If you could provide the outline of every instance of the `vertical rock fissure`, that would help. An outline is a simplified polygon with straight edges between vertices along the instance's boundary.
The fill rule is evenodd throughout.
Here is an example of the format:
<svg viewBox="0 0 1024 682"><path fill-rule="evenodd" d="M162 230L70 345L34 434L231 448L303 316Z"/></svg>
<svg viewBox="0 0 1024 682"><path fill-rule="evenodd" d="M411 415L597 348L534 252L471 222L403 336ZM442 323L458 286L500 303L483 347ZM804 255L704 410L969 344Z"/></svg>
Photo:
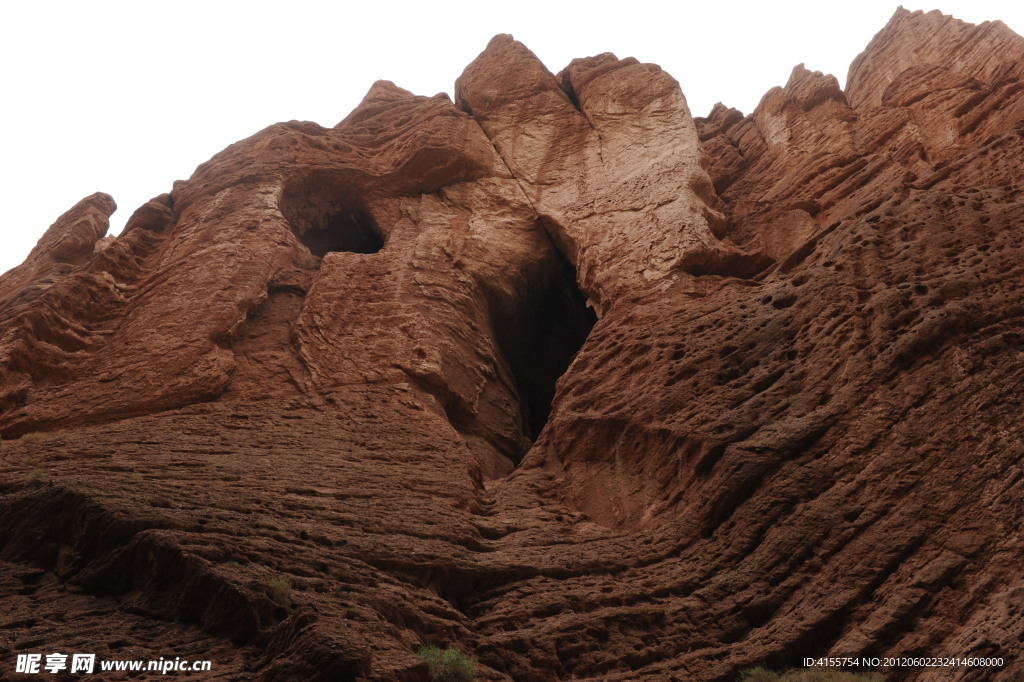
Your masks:
<svg viewBox="0 0 1024 682"><path fill-rule="evenodd" d="M590 303L590 298L580 287L577 272L570 255L559 244L559 235L552 232L545 219L537 221L547 235L559 261L558 272L533 305L527 304L524 309L529 322L525 325L519 320L510 325L496 318L495 329L502 352L509 363L519 396L524 435L532 442L537 439L550 417L557 381L568 369L598 319L597 313ZM513 171L486 129L480 123L467 103L462 102L460 106L471 118L493 147L496 156L519 187L524 197L539 217L537 207L524 182Z"/></svg>
<svg viewBox="0 0 1024 682"><path fill-rule="evenodd" d="M576 282L576 270L559 252L557 271L545 287L523 307L520 320L504 325L497 325L498 343L508 363L519 395L523 434L534 442L545 426L551 413L557 381L568 369L587 338L597 319L593 310L587 306L587 299Z"/></svg>
<svg viewBox="0 0 1024 682"><path fill-rule="evenodd" d="M289 285L270 285L267 296L235 331L229 344L235 358L235 368L220 400L261 399L297 394L299 390L299 377L305 375L306 369L300 362L292 340L292 327L301 313L306 294L305 288Z"/></svg>
<svg viewBox="0 0 1024 682"><path fill-rule="evenodd" d="M551 412L557 380L567 371L576 355L582 347L597 320L596 315L587 305L585 296L577 284L575 268L565 259L560 258L563 267L541 299L533 335L528 347L525 360L519 367L513 366L523 405L525 427L531 440L535 440L546 424Z"/></svg>

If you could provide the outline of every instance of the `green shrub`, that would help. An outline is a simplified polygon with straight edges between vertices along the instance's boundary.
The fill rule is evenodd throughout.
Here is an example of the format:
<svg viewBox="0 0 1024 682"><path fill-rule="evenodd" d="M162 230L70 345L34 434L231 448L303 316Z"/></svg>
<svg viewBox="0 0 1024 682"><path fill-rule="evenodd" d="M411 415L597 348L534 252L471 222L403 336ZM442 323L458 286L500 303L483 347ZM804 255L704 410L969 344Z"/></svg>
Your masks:
<svg viewBox="0 0 1024 682"><path fill-rule="evenodd" d="M468 682L477 678L476 659L467 656L457 649L449 648L443 650L436 646L423 646L417 651L417 655L427 663L431 679L437 682Z"/></svg>
<svg viewBox="0 0 1024 682"><path fill-rule="evenodd" d="M42 434L35 432L29 432L22 435L19 439L22 442L33 442L39 440L42 436Z"/></svg>
<svg viewBox="0 0 1024 682"><path fill-rule="evenodd" d="M291 585L290 581L284 578L277 578L270 581L270 590L271 598L277 603L283 605L288 605L290 597Z"/></svg>
<svg viewBox="0 0 1024 682"><path fill-rule="evenodd" d="M306 270L321 270L321 259L318 258L310 254L303 254L298 256L295 263L297 267Z"/></svg>
<svg viewBox="0 0 1024 682"><path fill-rule="evenodd" d="M42 480L48 477L48 474L40 466L40 458L36 456L28 456L21 460L21 465L31 470L27 474L29 480L36 481Z"/></svg>

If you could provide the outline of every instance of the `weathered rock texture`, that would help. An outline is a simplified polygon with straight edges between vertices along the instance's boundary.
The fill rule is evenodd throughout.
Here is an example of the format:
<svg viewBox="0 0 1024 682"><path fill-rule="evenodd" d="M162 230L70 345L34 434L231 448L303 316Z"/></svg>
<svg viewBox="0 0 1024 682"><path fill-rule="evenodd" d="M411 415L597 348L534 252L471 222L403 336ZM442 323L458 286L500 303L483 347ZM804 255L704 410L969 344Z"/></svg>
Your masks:
<svg viewBox="0 0 1024 682"><path fill-rule="evenodd" d="M833 78L799 67L748 116L718 105L707 118L692 119L678 84L658 67L606 55L578 60L554 76L521 44L499 35L457 81L456 99L417 97L384 81L338 126L280 123L230 147L135 213L120 237L103 239L113 201L97 193L57 220L23 265L0 277L0 555L3 675L17 652L86 651L108 658L210 658L215 680L427 679L415 649L425 643L457 646L479 658L484 679L728 680L751 665L799 666L805 656L1000 656L1003 669L889 669L892 679L1012 679L1024 672L1024 434L1021 387L1024 377L1024 41L998 22L973 26L939 14L899 11L852 65L845 93Z"/></svg>

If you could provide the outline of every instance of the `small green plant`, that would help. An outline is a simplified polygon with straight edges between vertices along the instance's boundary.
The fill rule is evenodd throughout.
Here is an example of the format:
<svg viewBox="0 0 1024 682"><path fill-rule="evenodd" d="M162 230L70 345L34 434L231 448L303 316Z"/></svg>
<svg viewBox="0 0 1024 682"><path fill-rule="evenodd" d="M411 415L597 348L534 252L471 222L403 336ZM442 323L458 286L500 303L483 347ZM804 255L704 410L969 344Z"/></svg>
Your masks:
<svg viewBox="0 0 1024 682"><path fill-rule="evenodd" d="M477 675L476 666L476 660L453 648L447 648L443 650L436 646L430 645L421 647L416 654L427 663L431 679L437 682L468 682L476 679Z"/></svg>
<svg viewBox="0 0 1024 682"><path fill-rule="evenodd" d="M809 668L780 671L773 671L763 666L742 670L737 682L881 682L884 678L874 673L863 674L832 669Z"/></svg>
<svg viewBox="0 0 1024 682"><path fill-rule="evenodd" d="M42 434L35 432L29 432L22 435L19 440L22 442L33 442L39 440L42 436Z"/></svg>
<svg viewBox="0 0 1024 682"><path fill-rule="evenodd" d="M21 459L21 464L31 470L27 473L29 480L37 481L45 479L48 475L40 466L40 458L36 456L29 456Z"/></svg>
<svg viewBox="0 0 1024 682"><path fill-rule="evenodd" d="M291 589L291 582L285 578L277 578L270 581L270 591L272 600L281 605L287 605L289 601Z"/></svg>
<svg viewBox="0 0 1024 682"><path fill-rule="evenodd" d="M225 565L230 568L241 568L241 564L237 561L232 560L226 562Z"/></svg>
<svg viewBox="0 0 1024 682"><path fill-rule="evenodd" d="M321 266L321 259L318 258L310 254L302 254L296 260L296 266L305 270L320 270Z"/></svg>

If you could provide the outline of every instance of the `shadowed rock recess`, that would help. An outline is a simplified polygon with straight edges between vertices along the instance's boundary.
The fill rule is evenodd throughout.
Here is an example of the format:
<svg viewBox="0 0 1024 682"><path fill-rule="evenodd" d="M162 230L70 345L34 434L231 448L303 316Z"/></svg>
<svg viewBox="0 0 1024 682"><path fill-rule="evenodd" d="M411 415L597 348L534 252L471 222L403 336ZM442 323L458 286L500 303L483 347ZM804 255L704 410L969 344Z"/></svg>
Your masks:
<svg viewBox="0 0 1024 682"><path fill-rule="evenodd" d="M115 203L104 193L85 198L56 221L23 264L0 277L0 675L14 679L15 653L93 652L101 659L211 659L210 680L427 680L419 646L452 646L478 658L481 680L731 680L749 666L799 667L807 656L1001 656L1003 668L904 668L881 671L893 680L1019 679L1024 659L1024 40L999 22L969 25L944 15L900 10L852 64L845 92L833 77L799 67L749 115L721 106L694 120L676 81L659 67L607 54L574 61L554 76L522 43L497 35L457 81L454 96L419 97L381 80L335 128L300 122L279 123L231 146L134 213L122 235L104 238Z"/></svg>

